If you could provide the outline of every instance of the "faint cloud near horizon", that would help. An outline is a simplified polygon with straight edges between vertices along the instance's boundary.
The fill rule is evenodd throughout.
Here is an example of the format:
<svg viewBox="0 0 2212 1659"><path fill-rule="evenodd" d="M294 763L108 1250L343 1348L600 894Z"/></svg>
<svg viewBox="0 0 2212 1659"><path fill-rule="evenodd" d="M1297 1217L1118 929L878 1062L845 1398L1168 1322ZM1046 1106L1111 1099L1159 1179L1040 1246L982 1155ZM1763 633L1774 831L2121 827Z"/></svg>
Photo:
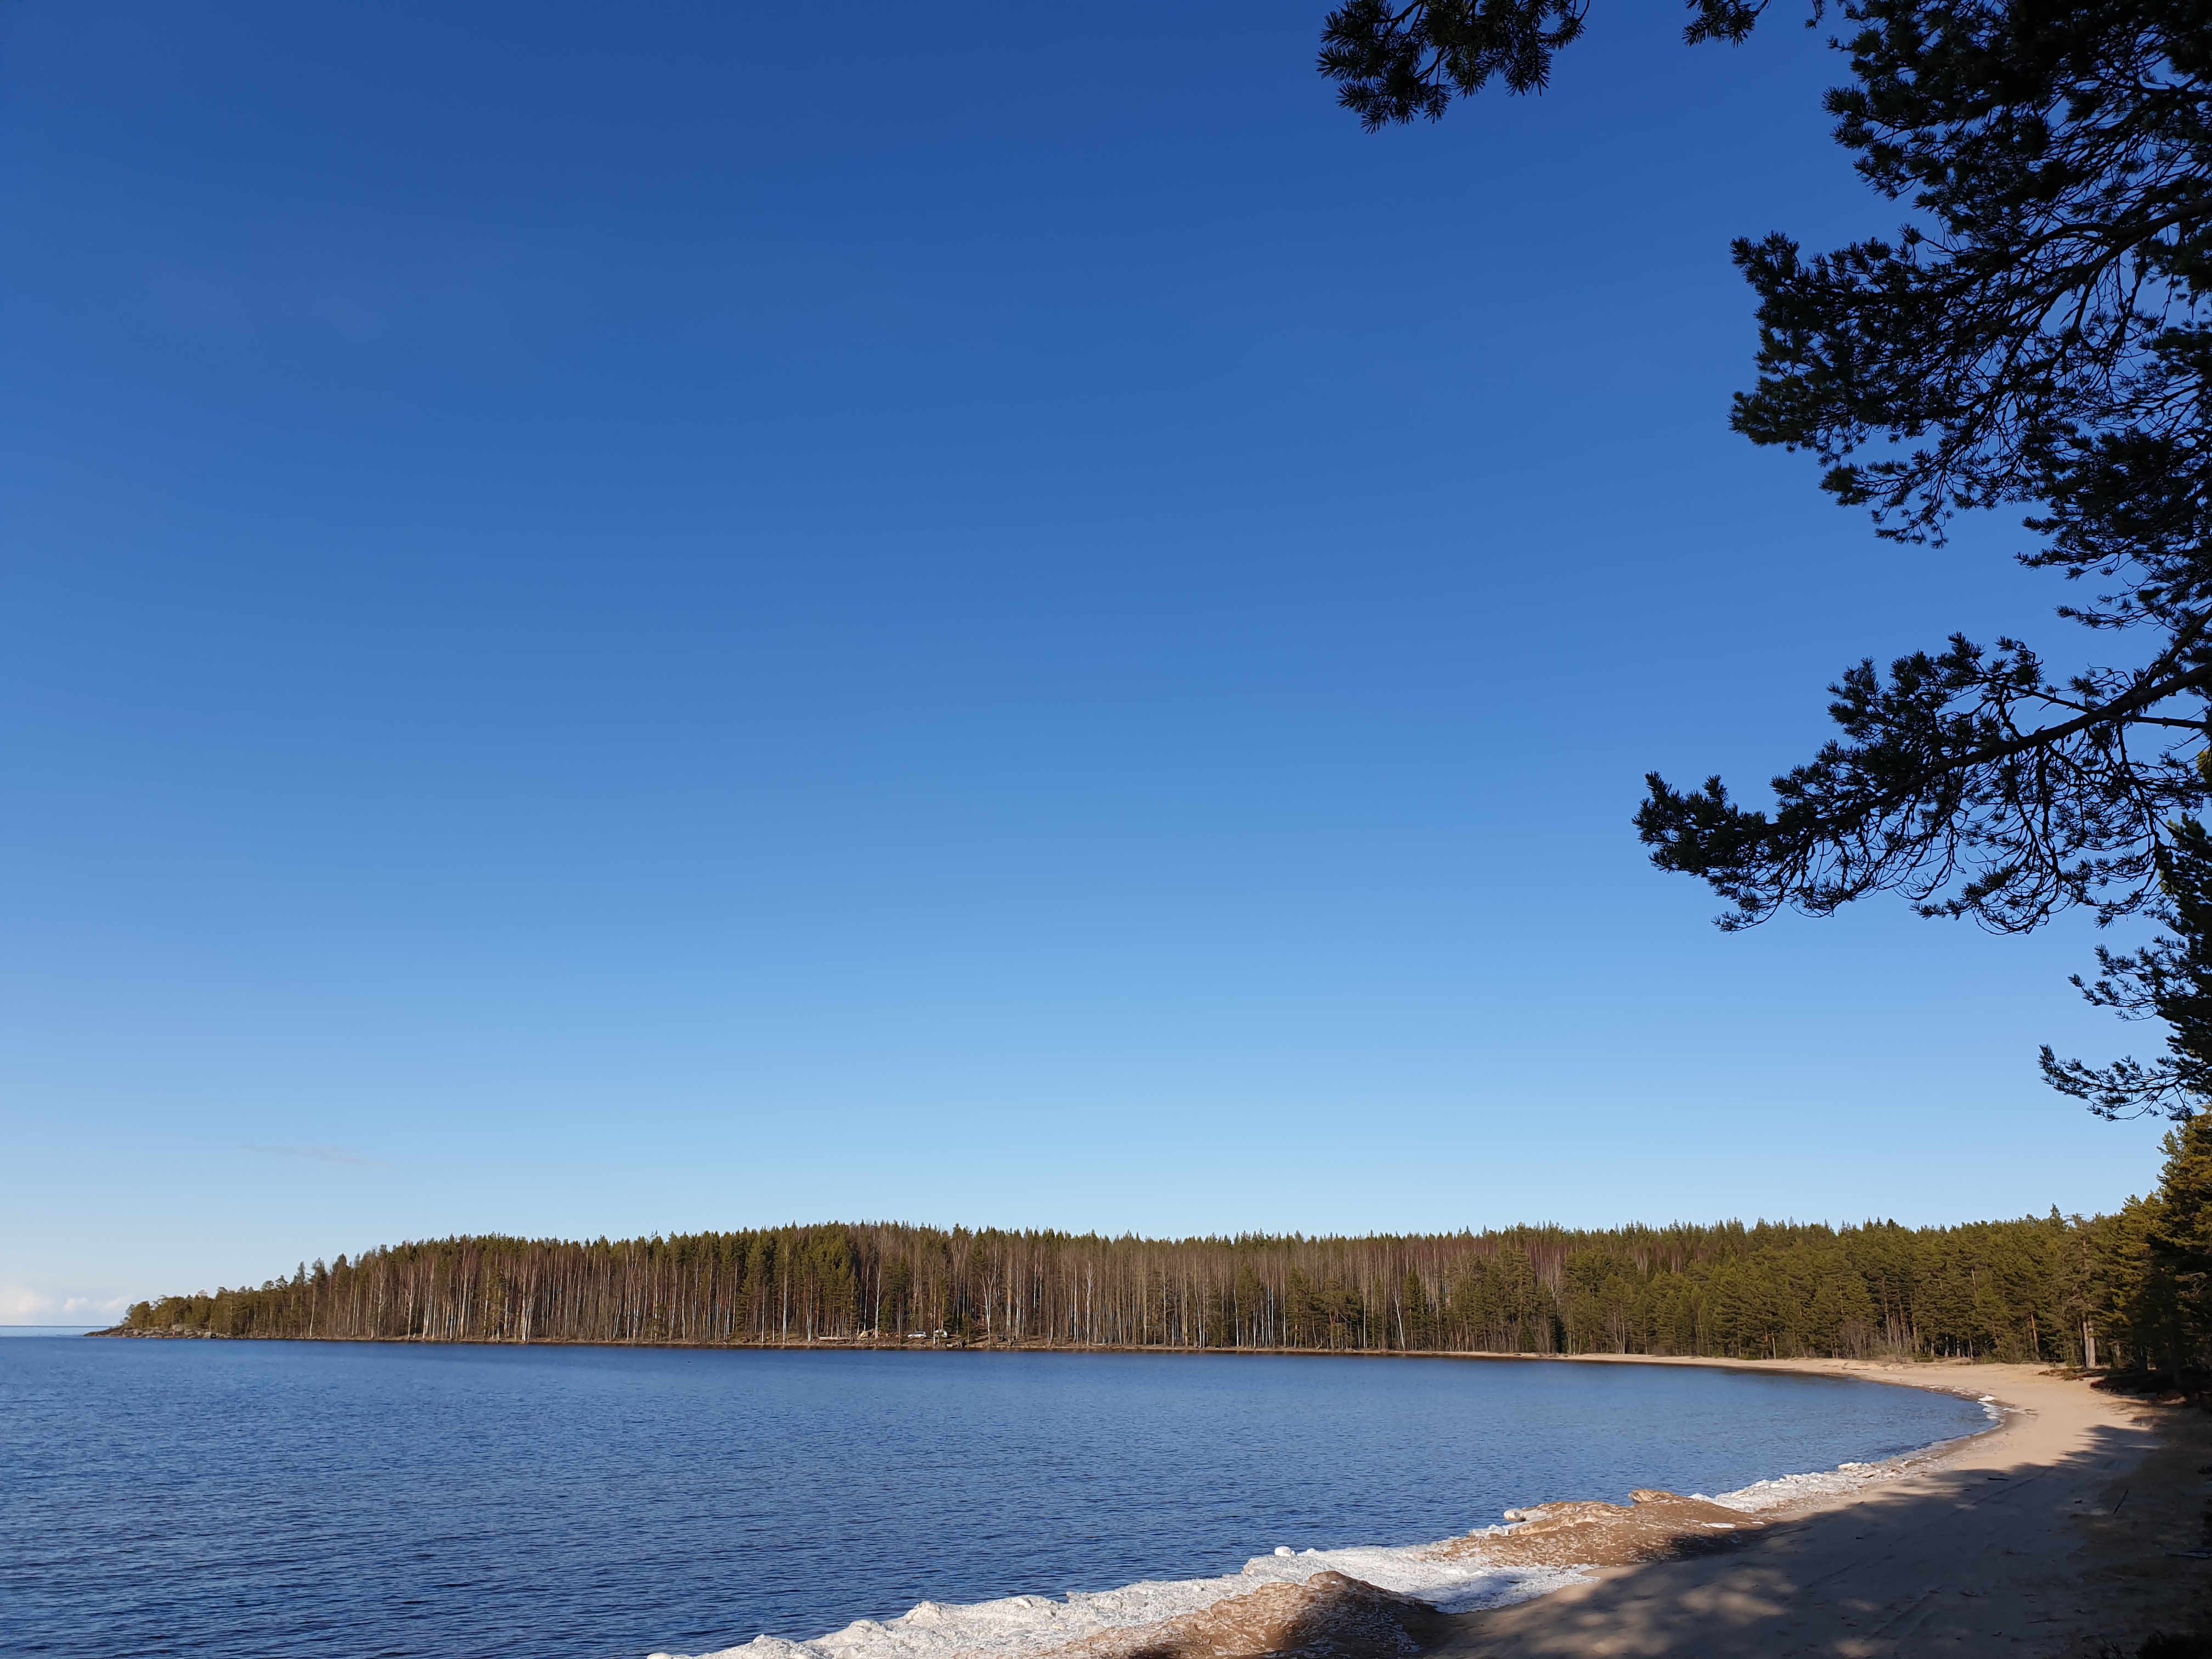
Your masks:
<svg viewBox="0 0 2212 1659"><path fill-rule="evenodd" d="M19 1325L30 1328L83 1328L84 1317L96 1315L110 1321L121 1314L128 1303L127 1297L73 1294L10 1283L0 1285L0 1324Z"/></svg>
<svg viewBox="0 0 2212 1659"><path fill-rule="evenodd" d="M295 1146L247 1146L246 1150L266 1155L305 1160L343 1167L379 1170L388 1170L393 1167L389 1162L369 1158L336 1146L319 1144Z"/></svg>

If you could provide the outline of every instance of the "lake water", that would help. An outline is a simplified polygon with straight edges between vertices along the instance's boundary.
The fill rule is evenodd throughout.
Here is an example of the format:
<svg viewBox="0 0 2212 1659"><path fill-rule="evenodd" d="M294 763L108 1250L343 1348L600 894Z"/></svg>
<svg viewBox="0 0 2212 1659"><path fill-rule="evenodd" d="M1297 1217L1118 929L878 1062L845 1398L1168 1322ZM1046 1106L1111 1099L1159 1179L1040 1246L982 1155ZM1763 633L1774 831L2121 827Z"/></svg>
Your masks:
<svg viewBox="0 0 2212 1659"><path fill-rule="evenodd" d="M1955 1397L1837 1379L1686 1368L1430 1360L1214 1356L716 1352L49 1339L0 1342L0 1653L21 1655L500 1656L635 1659L659 1648L699 1653L767 1632L798 1639L914 1606L1231 1572L1270 1549L1426 1542L1496 1522L1504 1508L1562 1498L1625 1498L1637 1486L1720 1493L1766 1477L1879 1458L1988 1426L1980 1407Z"/></svg>

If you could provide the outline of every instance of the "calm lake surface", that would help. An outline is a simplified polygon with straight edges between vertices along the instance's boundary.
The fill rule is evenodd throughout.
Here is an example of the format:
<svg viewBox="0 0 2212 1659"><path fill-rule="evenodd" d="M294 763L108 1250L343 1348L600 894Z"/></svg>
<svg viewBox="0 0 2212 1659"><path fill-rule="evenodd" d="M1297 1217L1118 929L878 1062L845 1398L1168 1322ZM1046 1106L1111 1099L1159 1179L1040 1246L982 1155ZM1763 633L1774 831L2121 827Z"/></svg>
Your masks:
<svg viewBox="0 0 2212 1659"><path fill-rule="evenodd" d="M46 1339L0 1342L0 1651L11 1655L500 1656L634 1659L658 1648L698 1653L767 1632L800 1638L914 1606L1231 1572L1271 1548L1426 1542L1497 1521L1503 1508L1565 1497L1621 1500L1638 1486L1718 1493L1773 1475L1878 1458L1987 1426L1978 1406L1948 1396L1842 1380L1695 1369L1431 1360L1019 1354L696 1352Z"/></svg>

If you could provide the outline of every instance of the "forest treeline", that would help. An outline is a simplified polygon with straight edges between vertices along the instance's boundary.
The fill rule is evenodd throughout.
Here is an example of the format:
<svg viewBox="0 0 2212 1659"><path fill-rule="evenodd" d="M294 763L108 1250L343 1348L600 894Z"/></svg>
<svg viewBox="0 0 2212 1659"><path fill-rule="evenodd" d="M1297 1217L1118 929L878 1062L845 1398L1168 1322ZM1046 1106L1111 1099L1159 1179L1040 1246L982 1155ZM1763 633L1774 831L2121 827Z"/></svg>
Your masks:
<svg viewBox="0 0 2212 1659"><path fill-rule="evenodd" d="M1948 1227L1721 1224L1585 1231L1542 1226L1437 1236L1208 1237L1176 1240L875 1224L835 1224L587 1243L471 1236L378 1248L260 1285L137 1304L119 1329L264 1338L688 1345L877 1344L1287 1351L1614 1353L1753 1358L1888 1355L2172 1366L2195 1364L2203 1342L2203 1279L2160 1271L2160 1197L2109 1217L2030 1218ZM2202 1120L2175 1132L2195 1141L2206 1140Z"/></svg>

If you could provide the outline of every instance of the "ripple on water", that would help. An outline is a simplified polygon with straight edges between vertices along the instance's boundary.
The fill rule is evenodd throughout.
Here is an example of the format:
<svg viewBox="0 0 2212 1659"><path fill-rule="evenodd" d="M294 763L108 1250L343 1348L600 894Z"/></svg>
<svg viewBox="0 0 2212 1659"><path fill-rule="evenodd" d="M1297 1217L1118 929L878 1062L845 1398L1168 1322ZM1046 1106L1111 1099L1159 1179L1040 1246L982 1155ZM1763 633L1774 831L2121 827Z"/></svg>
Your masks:
<svg viewBox="0 0 2212 1659"><path fill-rule="evenodd" d="M1242 1578L1252 1558L1314 1571L1325 1553L1422 1544L1500 1522L1505 1509L1566 1496L1625 1502L1634 1487L1729 1493L1765 1479L1883 1458L1983 1425L1975 1401L1845 1380L1698 1368L1219 1356L704 1352L72 1340L0 1342L0 1651L29 1654L443 1655L469 1648L564 1659L718 1650L762 1635L798 1643L853 1624L1018 1596L1125 1595L1183 1580Z"/></svg>

